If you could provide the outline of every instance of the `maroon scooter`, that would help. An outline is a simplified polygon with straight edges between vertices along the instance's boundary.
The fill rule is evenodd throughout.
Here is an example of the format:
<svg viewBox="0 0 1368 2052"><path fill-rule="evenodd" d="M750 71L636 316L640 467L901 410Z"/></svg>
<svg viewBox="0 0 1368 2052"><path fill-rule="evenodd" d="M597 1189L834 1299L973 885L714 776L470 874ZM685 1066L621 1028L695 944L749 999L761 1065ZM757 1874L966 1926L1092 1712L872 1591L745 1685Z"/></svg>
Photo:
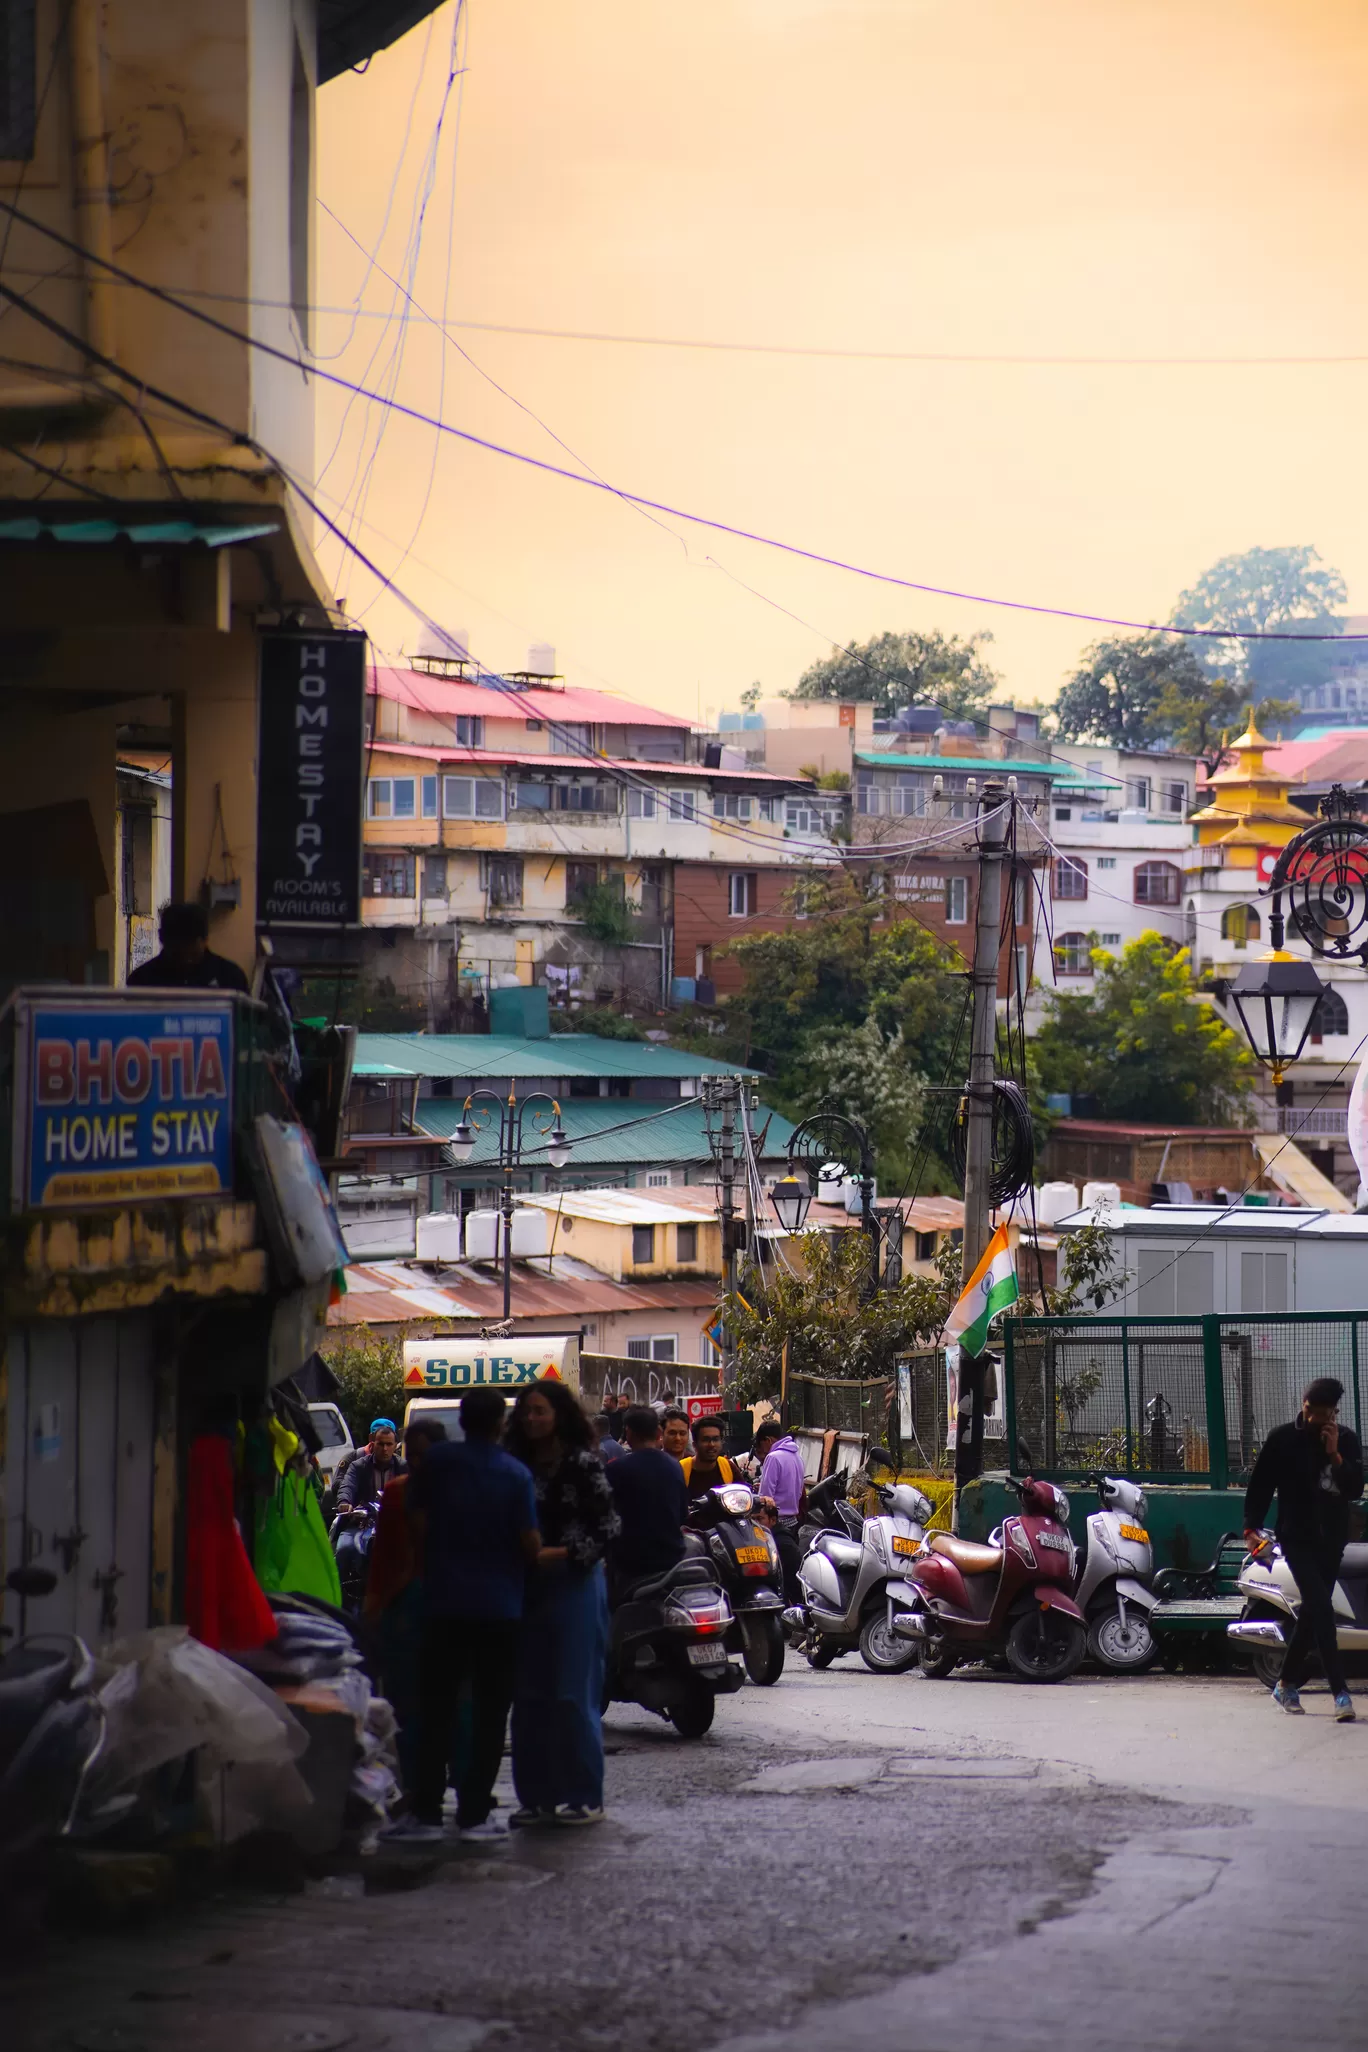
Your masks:
<svg viewBox="0 0 1368 2052"><path fill-rule="evenodd" d="M906 1583L889 1585L893 1635L920 1643L922 1671L930 1678L945 1677L961 1662L1004 1659L1019 1678L1040 1682L1060 1681L1076 1671L1086 1652L1086 1620L1069 1593L1075 1570L1075 1549L1068 1531L1068 1498L1055 1484L1028 1477L1007 1484L1020 1497L1020 1514L1008 1517L986 1546L939 1532L929 1536L923 1552L909 1565Z"/></svg>

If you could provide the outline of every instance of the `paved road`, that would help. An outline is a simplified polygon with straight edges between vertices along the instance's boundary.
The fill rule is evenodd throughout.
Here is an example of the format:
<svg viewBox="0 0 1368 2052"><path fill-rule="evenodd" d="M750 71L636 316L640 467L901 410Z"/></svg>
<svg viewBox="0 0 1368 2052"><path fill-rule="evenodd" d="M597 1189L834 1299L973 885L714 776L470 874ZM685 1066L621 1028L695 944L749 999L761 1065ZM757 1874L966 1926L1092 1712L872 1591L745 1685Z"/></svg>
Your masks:
<svg viewBox="0 0 1368 2052"><path fill-rule="evenodd" d="M10 1968L6 2041L35 2052L452 2052L483 2044L505 2052L831 2052L831 2046L906 2046L920 2052L1096 2052L1361 2046L1368 2042L1368 1949L1361 1932L1368 1885L1368 1724L1338 1729L1321 1694L1301 1721L1280 1717L1252 1681L1157 1677L1036 1689L977 1672L940 1682L874 1677L847 1660L821 1676L791 1665L779 1687L724 1702L711 1738L688 1746L640 1712L616 1708L609 1719L611 1820L591 1832L524 1834L504 1849L462 1848L379 1877L335 1879L281 1900L220 1896L137 1933L56 1943Z"/></svg>

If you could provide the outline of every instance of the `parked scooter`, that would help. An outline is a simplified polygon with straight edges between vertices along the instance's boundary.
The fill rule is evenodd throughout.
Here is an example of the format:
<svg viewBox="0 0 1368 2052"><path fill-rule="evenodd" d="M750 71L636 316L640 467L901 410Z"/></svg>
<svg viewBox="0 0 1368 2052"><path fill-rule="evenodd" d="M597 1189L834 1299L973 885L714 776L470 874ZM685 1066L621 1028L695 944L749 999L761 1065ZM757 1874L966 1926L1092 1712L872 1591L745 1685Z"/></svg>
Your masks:
<svg viewBox="0 0 1368 2052"><path fill-rule="evenodd" d="M717 1697L740 1689L744 1679L741 1665L728 1661L725 1641L733 1623L733 1612L709 1561L688 1555L663 1574L630 1585L612 1613L602 1708L614 1700L635 1702L670 1721L683 1738L702 1737L712 1725Z"/></svg>
<svg viewBox="0 0 1368 2052"><path fill-rule="evenodd" d="M890 1585L898 1584L922 1546L934 1506L911 1484L874 1485L882 1508L878 1514L862 1520L855 1536L848 1531L819 1530L798 1568L802 1601L784 1612L784 1623L803 1647L812 1668L823 1669L842 1654L858 1649L865 1665L878 1674L900 1673L916 1664L920 1649L895 1639L891 1626Z"/></svg>
<svg viewBox="0 0 1368 2052"><path fill-rule="evenodd" d="M1087 1540L1072 1595L1086 1619L1088 1651L1101 1666L1115 1673L1138 1674L1152 1665L1158 1650L1147 1619L1157 1600L1149 1585L1153 1572L1153 1557L1145 1522L1148 1507L1143 1489L1124 1479L1096 1473L1087 1478L1097 1487L1100 1507L1087 1519Z"/></svg>
<svg viewBox="0 0 1368 2052"><path fill-rule="evenodd" d="M714 1487L691 1505L689 1531L699 1536L728 1600L734 1618L724 1642L728 1651L740 1651L751 1682L764 1687L778 1681L783 1669L786 1645L783 1624L783 1573L778 1549L770 1532L752 1516L755 1498L748 1486L735 1482Z"/></svg>
<svg viewBox="0 0 1368 2052"><path fill-rule="evenodd" d="M1077 1553L1068 1532L1068 1498L1054 1483L1028 1478L1007 1483L1020 1499L1021 1513L1007 1518L986 1546L943 1533L932 1534L922 1555L910 1565L906 1581L889 1589L893 1636L920 1648L923 1672L930 1678L944 1678L961 1662L1004 1656L1013 1672L1023 1679L1054 1683L1075 1672L1087 1646L1085 1618L1071 1595Z"/></svg>
<svg viewBox="0 0 1368 2052"><path fill-rule="evenodd" d="M835 1470L822 1481L812 1486L806 1493L805 1509L797 1535L800 1548L804 1554L822 1531L833 1531L859 1541L863 1524L863 1515L847 1498L848 1476L845 1470Z"/></svg>
<svg viewBox="0 0 1368 2052"><path fill-rule="evenodd" d="M1285 1652L1299 1612L1300 1598L1292 1573L1273 1534L1267 1532L1258 1553L1247 1555L1236 1586L1245 1603L1241 1618L1227 1627L1227 1638L1252 1655L1253 1672L1270 1690L1280 1677ZM1346 1545L1333 1594L1337 1642L1352 1673L1368 1672L1368 1543Z"/></svg>
<svg viewBox="0 0 1368 2052"><path fill-rule="evenodd" d="M85 1784L105 1742L105 1716L94 1692L94 1664L88 1648L77 1637L43 1635L21 1639L0 1658L0 1884L29 1870L30 1856L43 1841L71 1833ZM22 1598L41 1598L56 1589L56 1577L49 1570L29 1565L10 1572L5 1585Z"/></svg>

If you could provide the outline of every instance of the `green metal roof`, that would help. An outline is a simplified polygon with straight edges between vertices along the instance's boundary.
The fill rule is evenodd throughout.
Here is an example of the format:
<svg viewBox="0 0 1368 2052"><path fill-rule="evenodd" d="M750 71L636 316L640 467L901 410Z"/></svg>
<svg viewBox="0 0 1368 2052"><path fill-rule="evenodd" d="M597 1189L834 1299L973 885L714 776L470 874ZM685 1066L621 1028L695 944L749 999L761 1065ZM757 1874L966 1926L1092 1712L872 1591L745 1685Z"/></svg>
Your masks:
<svg viewBox="0 0 1368 2052"><path fill-rule="evenodd" d="M1027 774L1051 780L1061 774L1047 764L1035 761L995 760L967 757L877 753L860 750L854 755L857 765L901 769L907 771L929 770L934 772L961 771L983 777L996 777L1008 774Z"/></svg>
<svg viewBox="0 0 1368 2052"><path fill-rule="evenodd" d="M697 1099L652 1110L638 1100L569 1100L562 1105L563 1126L574 1147L565 1175L573 1177L587 1169L647 1166L705 1166L712 1159L702 1105ZM417 1120L421 1131L434 1138L448 1139L459 1121L462 1107L457 1101L425 1099L419 1102ZM784 1155L794 1123L762 1106L754 1116L757 1144L764 1133L763 1154L766 1158ZM480 1131L469 1167L493 1167L497 1157L497 1129ZM542 1170L548 1166L544 1152L539 1152L529 1113L524 1158L527 1166Z"/></svg>
<svg viewBox="0 0 1368 2052"><path fill-rule="evenodd" d="M123 538L142 546L186 545L197 543L213 548L244 543L276 533L281 523L275 520L245 524L194 518L139 518L135 512L116 519L99 516L77 517L55 512L48 514L0 519L0 541L33 542L44 538L63 543L106 545Z"/></svg>
<svg viewBox="0 0 1368 2052"><path fill-rule="evenodd" d="M620 1041L587 1034L553 1034L546 1039L488 1034L358 1034L352 1072L373 1077L510 1077L668 1079L757 1072L646 1041Z"/></svg>

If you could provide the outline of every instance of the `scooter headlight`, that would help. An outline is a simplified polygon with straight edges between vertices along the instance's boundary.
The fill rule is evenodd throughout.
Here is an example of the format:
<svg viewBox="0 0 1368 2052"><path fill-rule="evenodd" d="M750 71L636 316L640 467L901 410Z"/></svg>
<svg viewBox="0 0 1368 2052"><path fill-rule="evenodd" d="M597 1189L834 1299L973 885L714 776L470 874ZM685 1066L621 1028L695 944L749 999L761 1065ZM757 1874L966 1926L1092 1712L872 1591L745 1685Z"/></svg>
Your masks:
<svg viewBox="0 0 1368 2052"><path fill-rule="evenodd" d="M744 1515L751 1509L753 1501L752 1492L741 1484L722 1485L713 1492L724 1511L730 1516Z"/></svg>

